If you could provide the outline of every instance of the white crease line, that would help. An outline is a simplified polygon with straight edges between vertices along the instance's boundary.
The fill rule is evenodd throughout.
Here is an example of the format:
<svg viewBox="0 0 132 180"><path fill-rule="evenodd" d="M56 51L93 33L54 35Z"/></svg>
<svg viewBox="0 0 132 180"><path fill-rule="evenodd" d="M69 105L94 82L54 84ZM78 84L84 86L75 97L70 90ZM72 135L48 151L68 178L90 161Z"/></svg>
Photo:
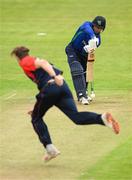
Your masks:
<svg viewBox="0 0 132 180"><path fill-rule="evenodd" d="M9 96L4 99L5 100L11 99L12 97L16 96L16 93L13 94Z"/></svg>
<svg viewBox="0 0 132 180"><path fill-rule="evenodd" d="M6 99L7 97L13 95L11 94L16 94L17 91L15 90L12 91L7 93L0 96L1 99Z"/></svg>

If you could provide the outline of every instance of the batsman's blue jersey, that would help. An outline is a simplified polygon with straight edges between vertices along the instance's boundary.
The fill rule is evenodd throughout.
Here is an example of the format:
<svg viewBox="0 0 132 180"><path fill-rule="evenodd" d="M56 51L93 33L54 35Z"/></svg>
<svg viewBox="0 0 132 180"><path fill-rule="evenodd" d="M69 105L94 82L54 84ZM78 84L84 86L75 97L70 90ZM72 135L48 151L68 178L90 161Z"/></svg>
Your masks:
<svg viewBox="0 0 132 180"><path fill-rule="evenodd" d="M92 28L93 25L92 22L89 22L87 21L83 23L79 28L75 34L71 41L73 47L78 53L82 55L86 55L86 53L83 47L88 44L88 41L93 38L95 37L99 40L98 41L97 47L99 47L101 43L101 41L100 34L95 34L95 33Z"/></svg>

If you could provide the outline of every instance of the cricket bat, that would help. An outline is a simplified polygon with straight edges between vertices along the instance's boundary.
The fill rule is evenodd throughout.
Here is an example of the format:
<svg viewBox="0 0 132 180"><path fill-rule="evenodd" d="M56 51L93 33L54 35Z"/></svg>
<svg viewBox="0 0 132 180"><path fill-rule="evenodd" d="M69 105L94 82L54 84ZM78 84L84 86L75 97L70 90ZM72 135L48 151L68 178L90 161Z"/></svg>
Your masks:
<svg viewBox="0 0 132 180"><path fill-rule="evenodd" d="M91 96L93 99L95 97L94 88L94 83L93 85L94 77L94 64L95 56L94 52L92 52L88 54L87 68L86 75L86 80L88 83L89 86L90 84Z"/></svg>

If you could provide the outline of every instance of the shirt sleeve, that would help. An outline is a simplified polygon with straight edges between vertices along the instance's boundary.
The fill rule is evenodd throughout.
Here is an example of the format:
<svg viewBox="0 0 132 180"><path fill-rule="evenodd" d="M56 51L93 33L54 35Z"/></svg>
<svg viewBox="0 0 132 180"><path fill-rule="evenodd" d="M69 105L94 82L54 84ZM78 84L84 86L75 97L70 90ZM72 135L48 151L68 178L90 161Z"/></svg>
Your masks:
<svg viewBox="0 0 132 180"><path fill-rule="evenodd" d="M28 57L30 58L24 60L22 66L24 70L29 71L35 71L36 69L35 62L36 58L32 57Z"/></svg>
<svg viewBox="0 0 132 180"><path fill-rule="evenodd" d="M90 24L90 22L84 22L81 27L81 29L85 31L88 35L90 38L91 39L95 37L94 31L93 30Z"/></svg>

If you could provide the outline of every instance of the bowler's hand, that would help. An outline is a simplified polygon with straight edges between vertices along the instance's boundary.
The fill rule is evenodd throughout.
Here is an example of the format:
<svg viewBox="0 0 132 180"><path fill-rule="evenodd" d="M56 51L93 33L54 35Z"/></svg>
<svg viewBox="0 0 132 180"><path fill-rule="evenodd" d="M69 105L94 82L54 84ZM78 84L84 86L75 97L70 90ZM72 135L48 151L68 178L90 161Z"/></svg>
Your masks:
<svg viewBox="0 0 132 180"><path fill-rule="evenodd" d="M59 86L62 86L64 82L64 79L62 75L56 75L54 79L55 83Z"/></svg>

